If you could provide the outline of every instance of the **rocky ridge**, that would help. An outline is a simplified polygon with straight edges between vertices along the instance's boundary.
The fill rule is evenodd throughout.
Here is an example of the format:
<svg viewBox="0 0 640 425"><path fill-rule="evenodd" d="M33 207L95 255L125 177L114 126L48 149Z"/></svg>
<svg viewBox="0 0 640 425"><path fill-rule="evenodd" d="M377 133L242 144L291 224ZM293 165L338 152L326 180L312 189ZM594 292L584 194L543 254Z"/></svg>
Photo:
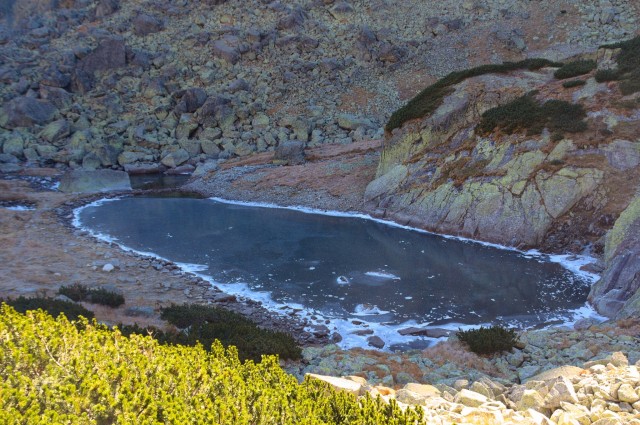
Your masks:
<svg viewBox="0 0 640 425"><path fill-rule="evenodd" d="M375 215L441 233L460 235L526 249L533 247L553 252L567 251L597 255L605 254L605 277L592 288L590 299L599 312L611 317L627 317L636 311L634 302L625 304L638 290L636 255L637 192L640 181L640 141L637 136L640 119L638 104L639 93L622 94L617 82L598 82L594 74L614 66L619 51L601 48L597 53L576 58L594 61L598 69L581 76L578 85L568 85L553 75L557 68L546 67L536 71L524 70L471 77L454 86L434 112L422 118L409 121L386 137L376 179L368 185L365 195L366 205ZM570 131L502 131L494 127L487 133L478 129L486 111L501 105L522 105L526 103L560 105L564 108L582 108L585 120L566 117L563 121L575 120ZM512 117L523 113L512 109Z"/></svg>

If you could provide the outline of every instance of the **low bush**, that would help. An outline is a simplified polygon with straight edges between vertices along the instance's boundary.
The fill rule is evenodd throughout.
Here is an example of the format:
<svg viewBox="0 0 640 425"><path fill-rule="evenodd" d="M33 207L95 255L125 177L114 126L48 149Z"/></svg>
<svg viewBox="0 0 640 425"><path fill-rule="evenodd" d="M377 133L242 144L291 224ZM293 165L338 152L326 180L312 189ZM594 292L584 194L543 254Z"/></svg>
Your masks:
<svg viewBox="0 0 640 425"><path fill-rule="evenodd" d="M78 320L80 316L90 319L94 318L94 314L81 305L72 302L57 300L51 298L41 297L28 298L21 296L14 299L0 299L0 303L5 303L9 305L19 312L24 313L28 311L41 310L48 312L52 316L57 317L62 313L70 320Z"/></svg>
<svg viewBox="0 0 640 425"><path fill-rule="evenodd" d="M640 91L640 36L636 36L635 38L614 44L601 46L602 48L621 49L616 59L618 66L617 70L601 70L596 73L596 79L599 81L605 81L620 80L620 89L623 95L629 95Z"/></svg>
<svg viewBox="0 0 640 425"><path fill-rule="evenodd" d="M574 77L586 74L590 72L596 68L596 62L593 60L578 60L580 61L575 61L564 64L562 67L555 71L554 77L558 79L565 79Z"/></svg>
<svg viewBox="0 0 640 425"><path fill-rule="evenodd" d="M598 70L595 74L595 79L596 81L602 83L600 82L614 81L618 80L620 76L617 70L605 69L601 69L603 70Z"/></svg>
<svg viewBox="0 0 640 425"><path fill-rule="evenodd" d="M477 354L491 354L510 350L518 343L518 338L515 330L502 327L503 326L492 326L487 328L483 327L466 331L461 330L456 334L459 340L467 345L471 351Z"/></svg>
<svg viewBox="0 0 640 425"><path fill-rule="evenodd" d="M536 70L545 67L560 67L564 64L538 58L534 58L516 62L506 62L502 64L494 64L484 65L461 71L452 72L435 83L423 90L406 104L392 114L385 128L387 132L399 127L407 121L417 118L421 118L434 112L442 103L443 99L454 91L452 86L461 82L469 78L494 73L505 73L521 69Z"/></svg>
<svg viewBox="0 0 640 425"><path fill-rule="evenodd" d="M626 79L620 82L620 89L623 95L627 95L635 93L640 91L640 70L631 78Z"/></svg>
<svg viewBox="0 0 640 425"><path fill-rule="evenodd" d="M70 286L61 286L58 291L58 294L64 295L77 302L84 301L95 304L105 305L111 307L117 307L125 303L125 300L123 295L101 288L89 288L85 285L76 283Z"/></svg>
<svg viewBox="0 0 640 425"><path fill-rule="evenodd" d="M89 295L89 288L85 285L79 284L78 283L68 286L62 286L58 289L57 293L65 296L69 298L74 301L78 302L83 301L87 299Z"/></svg>
<svg viewBox="0 0 640 425"><path fill-rule="evenodd" d="M586 81L584 80L579 79L575 80L572 80L564 82L562 84L564 88L572 88L582 86L586 84Z"/></svg>
<svg viewBox="0 0 640 425"><path fill-rule="evenodd" d="M115 308L125 303L125 300L123 295L113 292L107 290L102 288L96 288L91 290L87 301L91 303L97 304L104 305Z"/></svg>
<svg viewBox="0 0 640 425"><path fill-rule="evenodd" d="M79 328L62 316L55 320L41 311L20 314L4 304L0 310L0 422L40 425L55 423L85 423L102 424L125 423L163 424L175 423L238 425L271 425L374 424L413 425L423 423L423 409L402 409L394 402L387 403L367 396L358 399L354 395L336 391L323 382L311 379L300 383L281 369L276 356L265 356L261 363L247 362L241 363L234 348L225 349L217 341L207 353L202 346L188 347L161 345L150 337L135 335L127 338L117 330L112 331L85 320Z"/></svg>
<svg viewBox="0 0 640 425"><path fill-rule="evenodd" d="M168 337L168 342L186 345L193 345L200 343L207 347L215 340L219 340L226 346L236 346L241 359L250 359L258 362L262 355L270 354L279 356L284 359L301 359L301 350L292 336L282 332L261 329L255 323L241 315L218 307L192 304L190 305L175 305L161 309L161 318L183 330L174 336Z"/></svg>
<svg viewBox="0 0 640 425"><path fill-rule="evenodd" d="M506 104L488 110L483 114L480 122L476 128L478 132L486 134L498 129L509 135L524 130L529 135L536 135L541 133L544 128L548 128L552 132L560 134L564 132L576 133L586 130L587 126L584 120L586 114L582 106L559 100L549 100L541 105L534 97L534 93L529 93Z"/></svg>

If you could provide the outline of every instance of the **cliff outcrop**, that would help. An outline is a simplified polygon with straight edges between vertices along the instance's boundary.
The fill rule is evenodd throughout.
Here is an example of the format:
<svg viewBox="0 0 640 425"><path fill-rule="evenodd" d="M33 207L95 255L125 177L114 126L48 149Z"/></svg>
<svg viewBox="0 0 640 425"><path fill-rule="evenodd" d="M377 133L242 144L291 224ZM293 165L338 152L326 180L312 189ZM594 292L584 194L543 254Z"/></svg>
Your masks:
<svg viewBox="0 0 640 425"><path fill-rule="evenodd" d="M613 46L570 63L592 63L597 69L560 80L557 65L532 70L526 67L505 73L470 73L471 77L449 87L435 102L431 113L420 118L408 119L387 135L375 180L368 185L365 196L366 207L377 216L442 233L459 235L521 248L540 248L546 251L570 251L604 255L606 268L603 279L592 289L591 300L598 311L606 315L629 314L636 301L623 308L625 300L635 300L638 283L638 220L637 196L640 179L640 93L629 87L636 76L616 81L605 76L625 67L617 63L628 58L628 50Z"/></svg>

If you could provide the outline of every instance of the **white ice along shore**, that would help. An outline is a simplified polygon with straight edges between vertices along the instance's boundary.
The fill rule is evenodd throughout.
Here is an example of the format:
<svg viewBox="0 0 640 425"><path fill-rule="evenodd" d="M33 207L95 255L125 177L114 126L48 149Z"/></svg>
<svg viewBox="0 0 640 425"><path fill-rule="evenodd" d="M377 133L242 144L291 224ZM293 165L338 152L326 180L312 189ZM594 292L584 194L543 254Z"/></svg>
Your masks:
<svg viewBox="0 0 640 425"><path fill-rule="evenodd" d="M366 321L366 317L383 315L389 313L381 310L376 306L358 305L350 318L329 317L302 305L291 303L282 303L275 301L267 291L258 291L251 289L247 283L223 283L214 281L212 277L206 274L209 266L196 264L174 263L185 272L199 277L229 294L259 302L266 308L279 315L284 315L295 309L300 318L315 316L314 323L305 329L310 332L314 332L314 326L323 324L332 332L340 334L342 339L338 344L341 349L360 348L373 349L369 345L367 339L374 335L379 337L385 342L384 351L395 345L406 346L416 341L438 341L446 338L430 338L422 336L401 335L398 331L411 327L423 329L435 328L456 331L460 329L464 330L491 325L487 323L471 325L456 323L432 326L430 322L420 323L412 320L397 324L382 323ZM391 226L421 233L434 235L467 243L475 243L495 248L517 252L523 255L554 262L593 283L599 279L598 275L581 270L582 266L596 261L592 257L569 254L565 255L547 255L534 250L524 252L515 248L451 235L443 235L399 224L391 221L374 218L365 214L354 212L344 212L316 209L299 206L281 206L274 204L253 202L235 201L214 197L209 199L222 203L252 207L286 209L311 214L365 219ZM82 224L80 214L85 209L122 199L118 197L97 200L74 210L72 224L97 239L115 244L125 251L134 252L140 255L171 261L154 253L138 251L121 243L117 239L91 229ZM570 326L578 320L584 318L592 318L601 322L607 318L597 314L586 302L585 305L570 312L573 318L557 317L561 324L553 326ZM382 272L367 272L371 276L387 279L400 279L393 274ZM374 332L369 334L355 333L366 329Z"/></svg>

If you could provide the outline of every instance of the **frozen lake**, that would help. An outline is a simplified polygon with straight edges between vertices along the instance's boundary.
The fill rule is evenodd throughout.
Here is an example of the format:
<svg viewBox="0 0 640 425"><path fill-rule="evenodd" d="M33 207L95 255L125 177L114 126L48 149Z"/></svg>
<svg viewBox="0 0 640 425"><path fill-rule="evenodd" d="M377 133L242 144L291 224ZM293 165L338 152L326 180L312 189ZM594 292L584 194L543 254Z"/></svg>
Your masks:
<svg viewBox="0 0 640 425"><path fill-rule="evenodd" d="M527 326L547 323L555 320L570 321L584 305L591 282L588 278L573 273L545 257L528 255L516 251L419 232L363 218L317 214L289 209L271 208L225 203L210 199L143 197L130 197L90 205L79 210L77 216L81 225L93 232L137 251L153 253L196 270L226 291L262 300L275 309L285 305L302 307L311 314L327 319L346 337L347 345L366 345L350 333L363 327L372 329L390 344L405 344L408 339L396 338L397 329L408 326L474 325L499 322Z"/></svg>

